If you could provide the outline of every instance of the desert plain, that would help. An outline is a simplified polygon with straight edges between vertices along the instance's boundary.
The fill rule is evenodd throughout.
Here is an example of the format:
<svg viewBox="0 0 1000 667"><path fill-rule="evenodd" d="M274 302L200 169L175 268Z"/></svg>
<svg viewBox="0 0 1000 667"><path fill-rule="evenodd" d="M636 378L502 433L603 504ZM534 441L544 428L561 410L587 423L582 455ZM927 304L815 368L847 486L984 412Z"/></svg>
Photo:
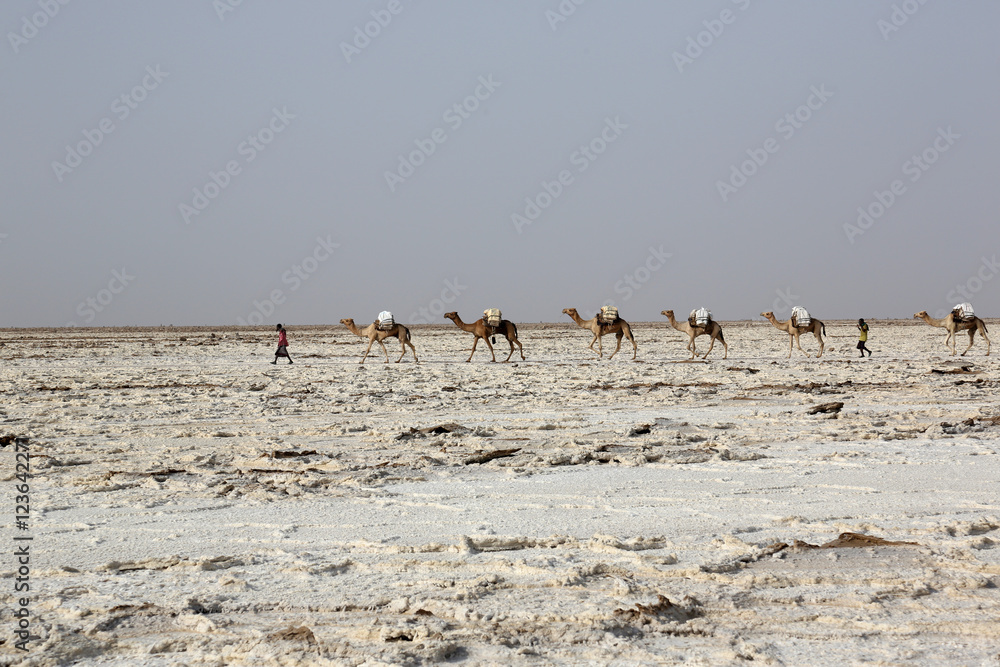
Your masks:
<svg viewBox="0 0 1000 667"><path fill-rule="evenodd" d="M293 365L271 365L276 336L269 326L0 330L3 542L0 664L161 665L683 664L688 665L1000 665L1000 348L988 357L982 339L963 357L950 355L943 331L918 322L871 320L871 358L857 359L853 322L827 322L827 352L819 359L788 353L788 337L764 321L723 323L730 356L718 344L707 361L688 361L686 338L662 322L636 323L637 361L627 344L610 362L586 350L591 335L568 323L519 325L527 360L493 364L483 344L466 364L473 337L448 324L412 327L419 365L390 339L388 365L377 344L365 365L358 365L365 344L341 326L288 327ZM15 536L31 538L29 650L16 648ZM15 528L15 436L30 452L30 519L26 528ZM806 335L801 345L815 353L816 340ZM496 346L500 363L508 348L501 338Z"/></svg>

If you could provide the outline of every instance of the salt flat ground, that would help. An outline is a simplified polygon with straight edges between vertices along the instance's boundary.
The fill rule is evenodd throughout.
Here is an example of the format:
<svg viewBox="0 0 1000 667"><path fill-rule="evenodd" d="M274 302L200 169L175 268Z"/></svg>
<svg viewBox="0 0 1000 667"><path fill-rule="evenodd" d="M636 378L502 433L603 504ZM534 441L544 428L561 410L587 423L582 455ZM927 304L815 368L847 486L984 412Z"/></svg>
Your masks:
<svg viewBox="0 0 1000 667"><path fill-rule="evenodd" d="M585 350L591 335L568 324L520 326L527 362L492 364L481 344L472 363L465 363L472 337L450 325L412 329L421 362L382 363L381 352L359 367L364 344L340 326L289 329L294 365L271 366L274 331L201 328L0 331L3 434L31 437L32 630L40 636L26 655L13 647L12 586L3 586L2 664L430 664L1000 664L999 349L987 358L982 340L963 358L948 355L942 330L907 322L873 322L870 359L855 359L853 323L828 321L828 350L821 360L787 352L787 336L764 322L725 323L730 356L717 347L707 363L687 363L686 338L661 323L637 324L638 361L624 350L609 363ZM812 549L848 532L913 544ZM14 515L14 455L10 444L3 449L3 503ZM5 546L0 569L8 580L17 567ZM807 413L829 402L844 402L840 413ZM18 531L5 520L4 545Z"/></svg>

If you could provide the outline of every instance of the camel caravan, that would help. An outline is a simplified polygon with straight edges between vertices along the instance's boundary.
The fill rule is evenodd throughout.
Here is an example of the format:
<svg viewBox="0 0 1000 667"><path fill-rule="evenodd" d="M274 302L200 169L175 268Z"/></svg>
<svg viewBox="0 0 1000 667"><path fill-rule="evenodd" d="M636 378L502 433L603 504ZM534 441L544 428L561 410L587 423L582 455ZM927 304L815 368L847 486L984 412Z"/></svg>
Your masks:
<svg viewBox="0 0 1000 667"><path fill-rule="evenodd" d="M471 323L465 323L455 311L444 313L443 317L452 320L458 328L473 335L472 349L466 362L471 362L480 340L486 344L493 362L497 362L494 347L498 335L505 338L509 346L509 353L504 363L511 361L516 345L522 361L526 359L515 322L503 318L500 309L492 308L484 310L483 317ZM689 337L686 348L691 354L688 360L707 359L717 340L724 348L723 360L728 358L728 346L721 327L708 309L702 307L691 311L686 320L678 321L673 310L664 310L660 313L668 319L669 326ZM593 318L584 320L575 308L566 308L562 312L570 317L576 325L591 332L593 337L587 348L603 359L602 337L612 334L616 336L617 348L608 356L609 361L620 351L623 338L633 345L633 361L637 356L637 346L631 327L614 306L603 306ZM946 329L948 333L945 344L955 356L958 332L969 331L969 346L961 353L964 357L973 346L977 332L987 342L986 356L990 355L991 345L986 325L976 314L970 303L957 304L943 319L931 318L926 311L917 312L913 318L922 319L929 325ZM419 363L409 329L394 320L391 311L382 311L373 323L359 329L351 318L339 320L349 331L369 342L359 363L366 360L374 343L379 342L388 364L389 356L383 341L388 338L397 338L401 345L401 353L395 363L400 363L409 345L415 362ZM770 310L759 314L788 336L789 346L786 358L790 358L795 347L808 357L813 356L801 347L800 336L813 333L819 346L815 358L821 358L825 349L824 337L827 331L823 322L811 316L805 308L794 306L788 320L780 322ZM696 338L708 335L710 343L707 350L699 355L696 349Z"/></svg>

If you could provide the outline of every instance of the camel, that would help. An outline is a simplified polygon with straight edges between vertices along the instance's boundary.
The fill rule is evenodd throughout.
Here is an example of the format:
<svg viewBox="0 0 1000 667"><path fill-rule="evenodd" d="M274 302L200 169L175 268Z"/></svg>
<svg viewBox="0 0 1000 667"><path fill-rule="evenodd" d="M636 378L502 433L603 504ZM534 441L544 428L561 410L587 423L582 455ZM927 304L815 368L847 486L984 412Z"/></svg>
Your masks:
<svg viewBox="0 0 1000 667"><path fill-rule="evenodd" d="M789 351L787 359L791 357L793 342L807 357L811 355L803 350L799 342L799 335L812 332L816 337L819 344L819 351L816 356L818 358L822 356L824 349L824 343L822 335L825 335L825 325L820 321L813 318L808 326L799 326L793 325L791 319L785 322L778 322L771 311L761 312L761 316L769 320L774 327L789 334Z"/></svg>
<svg viewBox="0 0 1000 667"><path fill-rule="evenodd" d="M615 333L617 339L617 348L609 357L609 361L620 349L623 336L627 338L634 345L633 360L636 358L637 348L630 326L626 321L620 318L612 324L603 324L599 322L599 316L586 320L582 319L575 308L568 308L561 311L571 317L578 326L589 330L595 335L589 346L593 352L593 344L597 341L599 349L596 353L603 358L603 349L601 339L604 335Z"/></svg>
<svg viewBox="0 0 1000 667"><path fill-rule="evenodd" d="M481 318L473 323L466 323L462 321L457 312L444 313L445 318L450 319L462 330L474 334L474 341L470 355L466 362L470 362L475 351L479 340L483 338L491 353L492 361L496 362L494 350L489 338L499 334L505 337L510 346L510 351L504 363L508 362L513 354L515 343L519 349L521 358L525 360L522 344L518 341L516 324L508 320L501 320L499 327L491 327Z"/></svg>
<svg viewBox="0 0 1000 667"><path fill-rule="evenodd" d="M925 310L914 314L914 318L922 319L931 326L944 328L949 332L945 342L946 346L950 345L953 357L956 353L956 347L957 333L968 329L970 342L968 347L960 356L965 355L973 345L975 335L978 331L987 342L987 349L986 356L990 355L991 342L987 335L987 329L985 323L978 317L966 322L960 320L956 321L954 311L950 312L945 318L939 319L931 318Z"/></svg>
<svg viewBox="0 0 1000 667"><path fill-rule="evenodd" d="M340 319L340 323L347 327L351 332L360 337L368 339L368 345L360 363L363 364L369 353L373 343L378 342L386 356L385 364L389 362L389 358L383 339L395 337L401 342L401 354L395 363L399 363L404 355L408 344L412 351L416 363L420 363L415 350L412 344L409 329L401 324L396 324L389 330L378 330L377 321L359 330L352 318Z"/></svg>
<svg viewBox="0 0 1000 667"><path fill-rule="evenodd" d="M717 338L724 345L725 351L724 359L728 358L728 346L724 338L721 326L713 320L709 322L707 326L703 326L691 325L686 319L682 322L676 322L673 310L665 310L660 313L667 317L671 326L675 329L687 334L689 338L689 342L687 348L691 353L691 360L697 356L695 348L695 338L701 335L709 335L711 340L709 348L701 358L707 358L712 349Z"/></svg>

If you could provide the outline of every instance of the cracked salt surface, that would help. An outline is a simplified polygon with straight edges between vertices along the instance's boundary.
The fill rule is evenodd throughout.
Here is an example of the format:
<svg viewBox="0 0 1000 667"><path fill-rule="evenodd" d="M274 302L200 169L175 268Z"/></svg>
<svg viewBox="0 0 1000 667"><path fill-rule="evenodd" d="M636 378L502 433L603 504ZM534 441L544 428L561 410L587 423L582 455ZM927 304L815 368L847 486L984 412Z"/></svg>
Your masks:
<svg viewBox="0 0 1000 667"><path fill-rule="evenodd" d="M29 332L16 350L5 349L0 379L6 432L30 436L33 449L33 615L39 642L23 664L417 664L448 660L472 664L518 663L813 664L819 654L829 663L987 664L998 659L1000 558L997 363L980 353L960 360L973 374L930 373L955 367L934 330L901 322L881 325L872 337L879 363L856 362L830 322L831 341L824 359L784 358L787 341L766 324L727 324L730 359L683 365L685 339L659 325L636 325L640 363L586 357L586 336L566 326L522 326L528 363L464 364L467 336L450 328L413 328L422 364L355 364L364 346L343 328L305 328L293 334L294 367L269 366L270 334L226 329L73 330ZM918 544L809 550L795 543L825 544L845 531ZM809 406L844 401L840 414L808 415ZM8 642L0 646L3 665L24 660Z"/></svg>

